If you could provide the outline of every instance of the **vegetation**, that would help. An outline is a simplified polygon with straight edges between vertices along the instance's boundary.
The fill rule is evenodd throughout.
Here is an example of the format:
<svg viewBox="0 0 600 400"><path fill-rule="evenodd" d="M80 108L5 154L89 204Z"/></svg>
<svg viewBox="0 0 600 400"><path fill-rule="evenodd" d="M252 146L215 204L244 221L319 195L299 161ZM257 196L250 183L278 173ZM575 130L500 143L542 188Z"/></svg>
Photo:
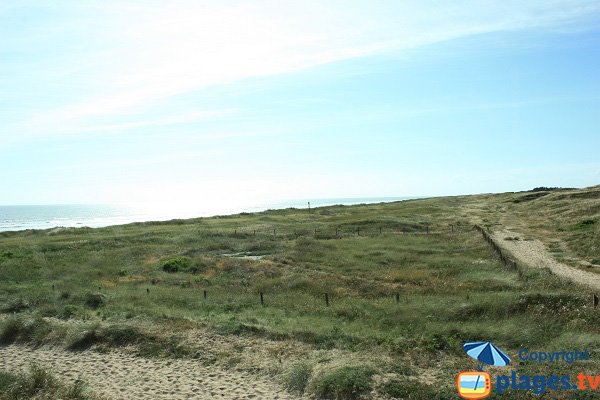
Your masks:
<svg viewBox="0 0 600 400"><path fill-rule="evenodd" d="M64 385L60 382L49 372L33 364L28 372L21 375L0 371L0 400L90 400L97 399L87 391L83 382L79 380L75 381L72 385Z"/></svg>
<svg viewBox="0 0 600 400"><path fill-rule="evenodd" d="M320 376L312 382L312 391L318 398L335 399L357 399L370 392L372 388L372 383L371 379L375 372L374 368L363 366L346 366Z"/></svg>
<svg viewBox="0 0 600 400"><path fill-rule="evenodd" d="M475 222L491 230L503 223L522 233L521 241L532 235L553 244L566 260L584 260L593 264L600 260L599 236L600 188L584 190L558 190L427 199L372 205L322 207L311 211L291 209L199 219L125 225L99 229L70 229L0 233L0 339L0 343L58 344L71 351L100 350L116 347L147 357L194 357L204 362L278 377L290 391L316 397L347 399L373 396L393 398L434 398L433 393L452 393L456 372L478 366L461 349L465 341L490 340L513 355L522 347L549 350L578 347L598 351L600 313L591 306L591 291L561 280L544 269L506 269L472 226ZM278 342L291 345L258 361L234 347L212 349L184 338L186 332L199 328L230 341ZM531 366L533 373L546 373L544 364ZM421 393L420 397L407 397L406 393ZM589 369L600 366L592 359ZM427 383L419 379L426 372Z"/></svg>

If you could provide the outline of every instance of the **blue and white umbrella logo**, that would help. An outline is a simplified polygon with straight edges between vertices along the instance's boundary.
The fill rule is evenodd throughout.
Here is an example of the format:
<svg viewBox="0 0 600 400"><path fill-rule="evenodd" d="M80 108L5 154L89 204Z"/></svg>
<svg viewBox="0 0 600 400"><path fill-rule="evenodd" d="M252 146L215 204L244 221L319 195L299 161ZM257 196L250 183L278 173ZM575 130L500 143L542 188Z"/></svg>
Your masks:
<svg viewBox="0 0 600 400"><path fill-rule="evenodd" d="M511 360L506 354L490 342L470 342L464 344L463 348L468 355L482 363L494 366L505 366L509 364Z"/></svg>

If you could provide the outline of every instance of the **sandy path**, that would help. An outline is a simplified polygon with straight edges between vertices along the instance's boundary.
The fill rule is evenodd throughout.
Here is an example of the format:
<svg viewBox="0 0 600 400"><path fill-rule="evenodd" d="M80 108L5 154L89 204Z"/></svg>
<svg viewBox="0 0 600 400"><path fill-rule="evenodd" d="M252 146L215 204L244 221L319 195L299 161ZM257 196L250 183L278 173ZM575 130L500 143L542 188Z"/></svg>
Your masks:
<svg viewBox="0 0 600 400"><path fill-rule="evenodd" d="M105 354L89 351L75 353L47 347L35 349L26 346L12 345L7 347L0 347L0 369L11 371L26 370L32 362L49 369L64 382L71 382L79 378L83 379L96 394L112 399L134 400L141 399L173 400L178 399L293 399L290 395L274 383L262 378L240 372L222 369L212 366L204 366L197 361L178 359L145 359L115 351Z"/></svg>
<svg viewBox="0 0 600 400"><path fill-rule="evenodd" d="M523 236L507 229L495 232L491 235L498 245L507 250L519 261L533 267L547 267L554 273L559 276L567 278L575 282L595 289L600 290L600 275L575 268L556 261L546 248L543 243L536 239L532 240L523 240ZM518 237L522 240L505 240L506 237Z"/></svg>

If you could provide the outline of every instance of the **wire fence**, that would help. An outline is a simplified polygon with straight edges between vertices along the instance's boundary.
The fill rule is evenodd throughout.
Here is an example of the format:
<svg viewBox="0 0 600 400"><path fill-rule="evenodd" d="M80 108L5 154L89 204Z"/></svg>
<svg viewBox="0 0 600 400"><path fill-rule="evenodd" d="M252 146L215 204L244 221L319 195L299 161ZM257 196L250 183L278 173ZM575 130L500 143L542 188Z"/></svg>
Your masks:
<svg viewBox="0 0 600 400"><path fill-rule="evenodd" d="M266 236L288 238L313 237L320 239L345 238L348 237L374 237L384 235L439 235L451 233L464 233L472 231L472 226L461 224L433 225L410 225L391 226L361 226L321 227L298 229L293 229L277 227L243 228L231 228L230 230L208 231L212 234L223 235L221 236L247 237Z"/></svg>

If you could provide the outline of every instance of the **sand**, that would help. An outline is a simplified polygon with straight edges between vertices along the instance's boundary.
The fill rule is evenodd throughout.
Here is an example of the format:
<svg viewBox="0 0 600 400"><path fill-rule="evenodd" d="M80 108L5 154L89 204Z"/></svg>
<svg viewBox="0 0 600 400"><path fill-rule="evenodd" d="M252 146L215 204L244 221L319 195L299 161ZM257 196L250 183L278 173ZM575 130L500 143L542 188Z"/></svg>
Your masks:
<svg viewBox="0 0 600 400"><path fill-rule="evenodd" d="M507 250L520 262L533 267L548 268L555 274L568 279L572 281L600 291L600 275L595 273L584 271L557 261L546 248L542 242L536 239L524 240L522 235L511 230L505 229L493 233L492 236L498 245ZM518 238L521 240L505 240L506 237Z"/></svg>
<svg viewBox="0 0 600 400"><path fill-rule="evenodd" d="M150 359L137 357L120 351L101 353L92 351L70 352L54 347L33 348L19 345L0 347L0 369L16 372L20 370L25 370L33 363L50 370L65 383L71 383L78 379L83 379L94 393L110 399L134 400L139 399L173 400L178 399L290 399L294 398L281 387L265 378L233 370L226 370L213 366L205 366L196 360L182 359Z"/></svg>

